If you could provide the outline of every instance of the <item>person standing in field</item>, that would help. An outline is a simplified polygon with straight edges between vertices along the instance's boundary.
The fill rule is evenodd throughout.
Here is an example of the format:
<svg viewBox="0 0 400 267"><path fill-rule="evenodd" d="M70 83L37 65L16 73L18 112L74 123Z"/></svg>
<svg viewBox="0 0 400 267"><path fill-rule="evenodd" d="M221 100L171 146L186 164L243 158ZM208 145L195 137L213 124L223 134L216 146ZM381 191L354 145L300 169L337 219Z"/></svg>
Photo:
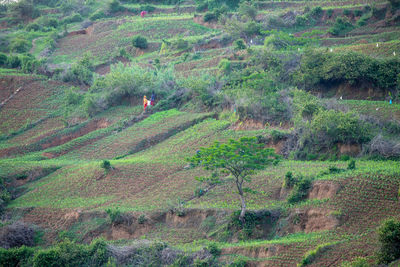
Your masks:
<svg viewBox="0 0 400 267"><path fill-rule="evenodd" d="M146 110L146 108L148 104L148 101L145 95L143 99L144 113Z"/></svg>

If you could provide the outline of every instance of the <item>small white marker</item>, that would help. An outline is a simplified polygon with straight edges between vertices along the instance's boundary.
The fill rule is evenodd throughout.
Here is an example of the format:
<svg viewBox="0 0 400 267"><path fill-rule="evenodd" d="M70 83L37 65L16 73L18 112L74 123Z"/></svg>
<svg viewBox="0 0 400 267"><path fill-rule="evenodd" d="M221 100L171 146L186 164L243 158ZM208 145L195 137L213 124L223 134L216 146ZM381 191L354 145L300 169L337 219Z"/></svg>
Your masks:
<svg viewBox="0 0 400 267"><path fill-rule="evenodd" d="M330 48L330 52L333 52L333 50L334 49Z"/></svg>
<svg viewBox="0 0 400 267"><path fill-rule="evenodd" d="M379 47L379 43L376 43L376 47Z"/></svg>
<svg viewBox="0 0 400 267"><path fill-rule="evenodd" d="M393 52L393 55L396 56L396 52Z"/></svg>

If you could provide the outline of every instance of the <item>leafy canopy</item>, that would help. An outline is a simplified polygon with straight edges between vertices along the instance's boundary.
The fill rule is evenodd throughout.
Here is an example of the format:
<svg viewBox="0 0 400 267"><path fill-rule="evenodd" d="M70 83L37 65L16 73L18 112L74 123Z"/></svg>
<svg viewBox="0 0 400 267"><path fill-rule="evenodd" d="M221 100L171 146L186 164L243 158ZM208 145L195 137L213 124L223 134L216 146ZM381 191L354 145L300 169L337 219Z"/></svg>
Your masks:
<svg viewBox="0 0 400 267"><path fill-rule="evenodd" d="M247 181L250 180L249 176L253 174L257 170L265 169L267 166L278 163L279 156L275 154L273 149L270 148L264 149L264 144L259 144L256 137L243 137L238 140L231 139L226 143L215 142L212 146L200 149L193 158L189 159L190 162L196 166L202 166L207 170L211 170L215 171L222 170L227 171L237 178L241 178Z"/></svg>

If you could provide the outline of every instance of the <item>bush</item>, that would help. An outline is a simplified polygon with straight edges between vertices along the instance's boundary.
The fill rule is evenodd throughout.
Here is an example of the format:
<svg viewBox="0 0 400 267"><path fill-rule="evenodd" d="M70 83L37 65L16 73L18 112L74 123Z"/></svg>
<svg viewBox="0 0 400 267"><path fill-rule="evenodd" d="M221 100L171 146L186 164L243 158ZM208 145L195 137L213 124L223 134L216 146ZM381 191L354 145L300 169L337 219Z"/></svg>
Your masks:
<svg viewBox="0 0 400 267"><path fill-rule="evenodd" d="M100 166L106 171L104 172L107 172L112 168L111 165L110 161L106 160L103 160Z"/></svg>
<svg viewBox="0 0 400 267"><path fill-rule="evenodd" d="M242 39L238 39L233 42L234 50L239 51L239 50L243 50L247 48L247 46L244 40Z"/></svg>
<svg viewBox="0 0 400 267"><path fill-rule="evenodd" d="M50 266L96 266L104 266L109 258L109 254L107 251L106 244L104 240L99 239L94 241L89 245L83 245L77 244L68 240L62 242L53 247L47 249L43 249L36 252L33 258L33 267Z"/></svg>
<svg viewBox="0 0 400 267"><path fill-rule="evenodd" d="M140 10L149 12L150 13L155 11L156 7L152 5L146 4L148 5L142 5L140 6Z"/></svg>
<svg viewBox="0 0 400 267"><path fill-rule="evenodd" d="M121 218L121 212L118 208L114 209L109 208L105 210L108 215L111 222L112 223L114 223L120 220Z"/></svg>
<svg viewBox="0 0 400 267"><path fill-rule="evenodd" d="M38 11L30 1L26 0L20 0L22 1L15 2L10 5L10 11L13 15L14 16L21 18L31 18L31 19L36 17L39 16L39 12Z"/></svg>
<svg viewBox="0 0 400 267"><path fill-rule="evenodd" d="M83 95L78 92L79 90L79 88L71 87L66 93L65 98L65 102L67 106L70 105L77 105L81 103L83 98Z"/></svg>
<svg viewBox="0 0 400 267"><path fill-rule="evenodd" d="M30 45L28 41L24 39L18 38L16 38L12 40L9 46L10 51L19 53L23 53L28 51Z"/></svg>
<svg viewBox="0 0 400 267"><path fill-rule="evenodd" d="M353 52L339 53L328 53L312 51L308 51L302 58L300 70L296 73L295 78L299 86L303 86L310 87L319 84L332 84L346 82L352 85L356 85L364 82L371 83L378 88L383 89L397 88L398 84L397 77L400 73L400 60L395 58L383 59L377 59L361 54Z"/></svg>
<svg viewBox="0 0 400 267"><path fill-rule="evenodd" d="M303 178L301 177L295 185L292 191L289 195L287 199L287 202L290 204L296 203L301 201L302 200L307 196L312 184L312 179L308 178Z"/></svg>
<svg viewBox="0 0 400 267"><path fill-rule="evenodd" d="M74 13L69 16L64 18L63 23L66 24L77 22L79 22L83 21L83 17L78 13Z"/></svg>
<svg viewBox="0 0 400 267"><path fill-rule="evenodd" d="M0 66L6 66L7 64L8 58L6 54L2 53L0 53Z"/></svg>
<svg viewBox="0 0 400 267"><path fill-rule="evenodd" d="M74 82L80 84L90 85L92 83L93 77L93 72L94 68L93 63L91 59L91 54L85 54L81 60L74 64L73 65L63 78L64 82Z"/></svg>
<svg viewBox="0 0 400 267"><path fill-rule="evenodd" d="M19 57L14 55L10 55L12 56L9 56L7 60L7 64L6 65L10 68L17 68L21 66L21 61Z"/></svg>
<svg viewBox="0 0 400 267"><path fill-rule="evenodd" d="M292 171L291 173L290 171L286 173L285 176L284 180L283 187L288 189L293 188L294 185L298 183L298 182L297 178L294 177Z"/></svg>
<svg viewBox="0 0 400 267"><path fill-rule="evenodd" d="M208 22L213 21L218 19L218 17L214 12L210 12L210 11L206 13L203 18L204 22Z"/></svg>
<svg viewBox="0 0 400 267"><path fill-rule="evenodd" d="M217 257L221 254L221 250L217 245L216 243L212 243L207 246L207 250L215 257Z"/></svg>
<svg viewBox="0 0 400 267"><path fill-rule="evenodd" d="M254 5L249 2L242 2L239 6L238 11L241 16L246 16L253 20L255 20L257 15L257 9Z"/></svg>
<svg viewBox="0 0 400 267"><path fill-rule="evenodd" d="M124 11L125 8L122 6L121 6L119 1L117 0L111 0L108 4L107 8L110 13L114 13L122 11Z"/></svg>
<svg viewBox="0 0 400 267"><path fill-rule="evenodd" d="M347 168L349 170L354 170L356 168L356 164L355 160L350 160L352 161L349 161Z"/></svg>
<svg viewBox="0 0 400 267"><path fill-rule="evenodd" d="M148 47L148 43L146 38L142 36L138 35L134 36L132 40L132 44L134 47L142 49L146 49Z"/></svg>
<svg viewBox="0 0 400 267"><path fill-rule="evenodd" d="M378 262L380 263L387 264L400 258L400 221L393 219L387 219L381 226L378 230L379 238L381 245L380 249L378 253Z"/></svg>
<svg viewBox="0 0 400 267"><path fill-rule="evenodd" d="M103 12L105 11L100 10L98 11L97 11L90 16L89 18L92 22L93 21L106 17L105 13Z"/></svg>
<svg viewBox="0 0 400 267"><path fill-rule="evenodd" d="M370 267L370 265L367 260L367 259L362 257L358 257L353 260L354 261L348 262L346 261L342 263L341 267Z"/></svg>
<svg viewBox="0 0 400 267"><path fill-rule="evenodd" d="M338 142L345 143L355 143L362 144L368 142L371 138L369 130L358 117L358 116L352 113L344 113L333 110L328 110L326 111L321 111L315 115L310 125L311 131L311 138L315 144L325 145L325 147L330 147L330 145Z"/></svg>
<svg viewBox="0 0 400 267"><path fill-rule="evenodd" d="M333 244L327 243L329 244L325 244L319 245L313 250L307 252L303 257L301 261L297 266L301 267L302 266L306 266L314 262L321 254L325 252L333 246Z"/></svg>
<svg viewBox="0 0 400 267"><path fill-rule="evenodd" d="M138 219L138 224L144 224L147 220L147 219L144 214L143 214L139 216Z"/></svg>
<svg viewBox="0 0 400 267"><path fill-rule="evenodd" d="M331 34L335 36L343 36L348 32L354 29L354 27L351 23L347 18L339 17L338 17L335 22L335 24L327 31Z"/></svg>
<svg viewBox="0 0 400 267"><path fill-rule="evenodd" d="M32 258L36 249L24 246L20 246L22 247L8 249L0 248L0 266L6 267L25 266L32 266Z"/></svg>
<svg viewBox="0 0 400 267"><path fill-rule="evenodd" d="M24 245L29 246L35 246L34 237L35 232L32 227L26 224L19 222L17 222L10 225L3 227L0 232L0 247L7 248L19 247Z"/></svg>
<svg viewBox="0 0 400 267"><path fill-rule="evenodd" d="M39 31L40 29L40 25L36 23L31 23L27 25L25 29L27 30L25 31Z"/></svg>

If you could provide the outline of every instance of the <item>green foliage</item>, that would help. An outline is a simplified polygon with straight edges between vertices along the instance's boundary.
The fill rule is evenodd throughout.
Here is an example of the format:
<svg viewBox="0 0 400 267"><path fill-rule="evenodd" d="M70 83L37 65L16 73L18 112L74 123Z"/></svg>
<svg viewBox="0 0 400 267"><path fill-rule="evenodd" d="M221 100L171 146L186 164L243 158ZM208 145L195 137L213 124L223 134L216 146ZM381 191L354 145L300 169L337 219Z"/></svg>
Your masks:
<svg viewBox="0 0 400 267"><path fill-rule="evenodd" d="M75 87L72 87L66 92L65 97L65 102L67 106L71 105L76 106L74 105L79 105L82 101L83 100L83 96L80 92L79 94L79 88Z"/></svg>
<svg viewBox="0 0 400 267"><path fill-rule="evenodd" d="M221 252L221 250L216 243L211 243L207 246L207 250L215 257L216 257L220 256Z"/></svg>
<svg viewBox="0 0 400 267"><path fill-rule="evenodd" d="M0 266L6 267L25 266L32 266L32 258L35 252L35 249L30 247L22 246L21 247L8 249L0 248Z"/></svg>
<svg viewBox="0 0 400 267"><path fill-rule="evenodd" d="M33 267L46 266L101 266L105 264L109 258L108 253L106 248L106 244L104 240L99 239L94 241L89 245L82 245L66 240L53 247L46 249L38 250L35 254L33 258Z"/></svg>
<svg viewBox="0 0 400 267"><path fill-rule="evenodd" d="M121 216L122 215L120 210L118 208L112 209L113 208L109 208L104 211L108 214L108 215L111 223L115 223L120 220Z"/></svg>
<svg viewBox="0 0 400 267"><path fill-rule="evenodd" d="M347 18L339 17L338 17L335 22L333 26L328 30L329 33L335 36L343 36L348 32L354 29L354 27L351 23Z"/></svg>
<svg viewBox="0 0 400 267"><path fill-rule="evenodd" d="M389 0L390 5L393 10L396 10L400 8L400 1L398 0Z"/></svg>
<svg viewBox="0 0 400 267"><path fill-rule="evenodd" d="M100 166L106 171L104 172L108 172L112 167L110 161L106 160L103 160Z"/></svg>
<svg viewBox="0 0 400 267"><path fill-rule="evenodd" d="M231 63L227 58L226 60L225 58L221 60L218 65L219 70L225 75L229 75L232 69L231 64Z"/></svg>
<svg viewBox="0 0 400 267"><path fill-rule="evenodd" d="M311 44L312 40L313 39L300 37L295 37L292 35L284 32L274 30L270 31L263 32L268 35L265 39L264 42L264 46L274 49L279 50L292 50L296 48L310 44Z"/></svg>
<svg viewBox="0 0 400 267"><path fill-rule="evenodd" d="M247 265L247 261L245 259L241 258L238 258L236 259L227 266L232 267L245 267Z"/></svg>
<svg viewBox="0 0 400 267"><path fill-rule="evenodd" d="M330 144L339 142L344 143L356 143L360 144L365 143L369 141L371 137L368 128L360 120L357 115L350 113L345 113L339 112L332 110L328 110L322 111L315 115L310 125L311 131L311 138L314 138L316 144L326 144L326 148L330 146Z"/></svg>
<svg viewBox="0 0 400 267"><path fill-rule="evenodd" d="M290 171L285 174L285 176L283 186L284 187L288 189L292 188L298 183L298 179L292 175L294 174Z"/></svg>
<svg viewBox="0 0 400 267"><path fill-rule="evenodd" d="M367 260L366 258L360 257L356 257L355 259L350 262L346 261L342 263L341 267L370 267L370 265Z"/></svg>
<svg viewBox="0 0 400 267"><path fill-rule="evenodd" d="M38 10L35 8L31 1L25 0L20 0L22 1L17 1L13 3L9 6L9 9L12 15L19 18L28 18L32 19L38 16L39 14Z"/></svg>
<svg viewBox="0 0 400 267"><path fill-rule="evenodd" d="M74 13L64 18L62 23L64 24L68 24L72 23L79 22L83 21L83 17L78 13Z"/></svg>
<svg viewBox="0 0 400 267"><path fill-rule="evenodd" d="M364 82L371 83L381 89L398 88L397 74L400 74L400 60L395 58L383 59L377 59L361 54L352 52L340 53L335 53L317 52L312 50L306 52L302 59L299 72L294 76L299 86L303 86L308 87L322 84L347 82L354 85Z"/></svg>
<svg viewBox="0 0 400 267"><path fill-rule="evenodd" d="M28 51L30 45L28 41L24 39L20 38L15 38L10 42L9 49L10 51L18 53L23 53Z"/></svg>
<svg viewBox="0 0 400 267"><path fill-rule="evenodd" d="M355 160L350 160L347 167L348 170L354 170L356 168L356 164Z"/></svg>
<svg viewBox="0 0 400 267"><path fill-rule="evenodd" d="M289 195L286 201L290 204L296 203L301 201L307 196L312 184L312 179L310 178L298 177L296 182L291 193Z"/></svg>
<svg viewBox="0 0 400 267"><path fill-rule="evenodd" d="M121 5L119 1L117 0L112 0L107 4L107 8L110 13L114 13L122 11L124 11L125 8L122 6Z"/></svg>
<svg viewBox="0 0 400 267"><path fill-rule="evenodd" d="M138 224L144 224L147 220L146 216L143 214L141 214L138 218Z"/></svg>
<svg viewBox="0 0 400 267"><path fill-rule="evenodd" d="M388 219L382 224L378 230L379 239L381 246L377 256L379 263L387 264L400 258L400 221L393 219Z"/></svg>
<svg viewBox="0 0 400 267"><path fill-rule="evenodd" d="M238 39L234 41L233 44L234 48L236 51L243 50L247 48L247 46L244 40L242 39Z"/></svg>
<svg viewBox="0 0 400 267"><path fill-rule="evenodd" d="M6 54L2 53L0 53L0 66L6 66L7 64L8 58Z"/></svg>
<svg viewBox="0 0 400 267"><path fill-rule="evenodd" d="M207 12L204 16L203 18L204 22L209 22L215 20L219 19L218 18L214 12Z"/></svg>
<svg viewBox="0 0 400 267"><path fill-rule="evenodd" d="M10 68L17 68L21 66L21 61L19 57L15 55L10 55L9 57L8 55L7 63L6 65Z"/></svg>
<svg viewBox="0 0 400 267"><path fill-rule="evenodd" d="M322 254L332 247L333 245L332 243L328 243L326 244L322 244L318 246L313 250L307 252L303 257L301 261L297 266L299 267L306 266L311 264Z"/></svg>
<svg viewBox="0 0 400 267"><path fill-rule="evenodd" d="M98 20L107 16L105 15L104 11L100 10L99 10L97 11L90 16L90 20L93 21Z"/></svg>
<svg viewBox="0 0 400 267"><path fill-rule="evenodd" d="M238 9L238 13L242 16L248 17L249 18L253 20L255 20L258 12L256 6L250 2L242 1L244 2L241 2Z"/></svg>
<svg viewBox="0 0 400 267"><path fill-rule="evenodd" d="M86 53L77 63L73 64L71 68L66 74L63 78L64 82L74 82L80 84L89 85L92 83L93 77L94 66L92 60L92 55L88 53Z"/></svg>
<svg viewBox="0 0 400 267"><path fill-rule="evenodd" d="M258 142L256 137L243 137L238 140L231 139L226 143L222 144L216 141L212 146L206 148L202 148L191 158L187 160L195 166L202 166L204 169L222 173L229 173L234 177L237 190L242 202L242 210L240 215L240 219L244 219L245 213L245 203L244 198L243 183L251 181L250 176L256 172L254 171L264 169L268 166L279 162L279 156L275 154L273 149L264 149L264 145L259 143ZM214 177L205 177L202 181L214 180ZM221 179L218 173L217 178Z"/></svg>
<svg viewBox="0 0 400 267"><path fill-rule="evenodd" d="M25 29L27 30L25 31L39 31L41 27L40 26L40 25L34 22L29 24L28 24Z"/></svg>
<svg viewBox="0 0 400 267"><path fill-rule="evenodd" d="M134 36L132 40L132 44L134 47L142 49L146 49L148 47L148 43L146 38L142 36L138 35Z"/></svg>

